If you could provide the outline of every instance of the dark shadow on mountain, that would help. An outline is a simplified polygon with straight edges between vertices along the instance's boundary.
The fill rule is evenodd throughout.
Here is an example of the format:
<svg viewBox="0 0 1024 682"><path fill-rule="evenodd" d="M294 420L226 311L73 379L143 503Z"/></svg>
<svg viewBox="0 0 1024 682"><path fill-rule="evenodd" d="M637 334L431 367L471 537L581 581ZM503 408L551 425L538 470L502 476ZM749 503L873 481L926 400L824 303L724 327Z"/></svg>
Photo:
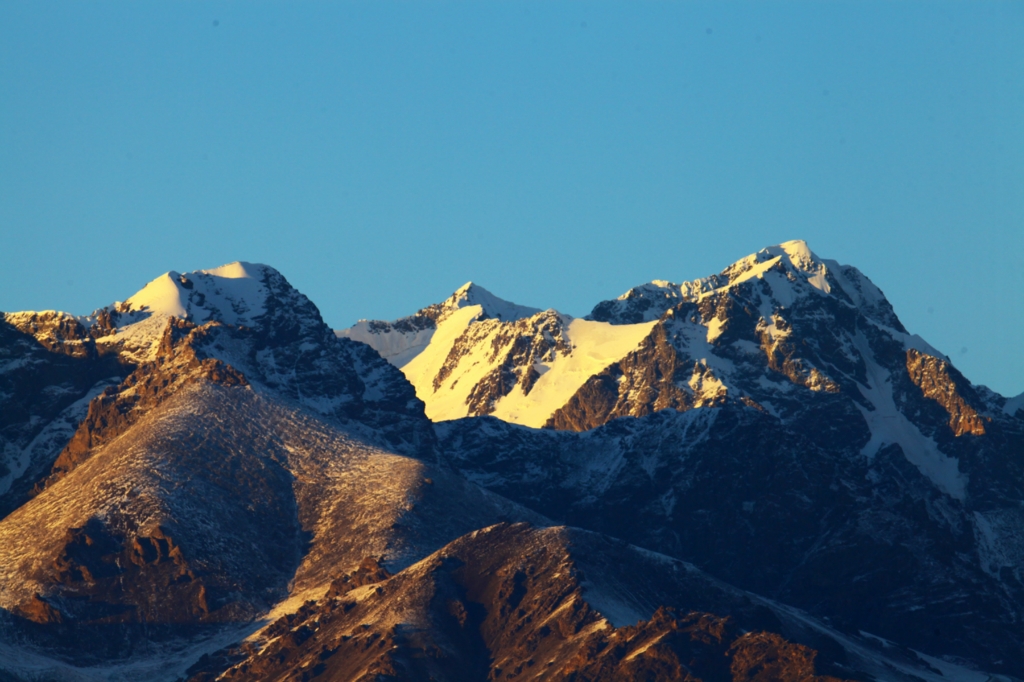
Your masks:
<svg viewBox="0 0 1024 682"><path fill-rule="evenodd" d="M20 449L28 447L36 440L27 469L13 481L10 489L0 496L0 518L4 517L26 501L36 483L44 477L77 426L75 421L85 417L85 405L75 411L75 404L107 385L121 380L133 368L123 365L115 353L101 353L87 329L75 319L62 313L44 312L25 314L21 329L0 318L0 401L0 445L5 441ZM0 461L0 478L11 473L8 463ZM41 435L45 442L37 442Z"/></svg>

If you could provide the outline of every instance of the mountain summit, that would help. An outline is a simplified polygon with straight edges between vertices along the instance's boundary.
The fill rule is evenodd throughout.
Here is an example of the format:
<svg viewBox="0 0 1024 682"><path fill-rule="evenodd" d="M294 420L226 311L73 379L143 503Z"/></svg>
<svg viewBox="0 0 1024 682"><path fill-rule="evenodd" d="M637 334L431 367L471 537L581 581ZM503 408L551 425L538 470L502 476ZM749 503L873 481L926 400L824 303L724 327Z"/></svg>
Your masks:
<svg viewBox="0 0 1024 682"><path fill-rule="evenodd" d="M881 291L855 267L841 265L836 261L822 259L815 255L803 240L794 240L775 246L767 247L732 264L716 275L678 284L658 280L633 288L615 300L598 303L588 318L620 324L636 323L658 318L668 309L684 301L697 302L704 298L730 290L752 280L756 280L768 300L779 306L791 305L799 297L809 295L832 295L845 301L872 319L901 332L905 331Z"/></svg>

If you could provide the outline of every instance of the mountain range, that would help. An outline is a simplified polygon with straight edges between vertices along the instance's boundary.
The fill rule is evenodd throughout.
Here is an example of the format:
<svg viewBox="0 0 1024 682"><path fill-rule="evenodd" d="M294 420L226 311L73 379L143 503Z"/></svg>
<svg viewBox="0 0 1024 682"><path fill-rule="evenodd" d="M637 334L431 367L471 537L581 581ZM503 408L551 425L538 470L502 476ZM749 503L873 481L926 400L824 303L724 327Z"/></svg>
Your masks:
<svg viewBox="0 0 1024 682"><path fill-rule="evenodd" d="M680 284L656 280L596 305L584 319L506 302L474 283L407 317L330 330L315 305L270 266L244 263L158 277L133 296L84 317L51 311L4 313L0 329L0 680L953 680L1024 679L1024 394L1010 399L965 379L949 358L906 329L881 291L858 269L816 256L802 241L762 249L712 276Z"/></svg>

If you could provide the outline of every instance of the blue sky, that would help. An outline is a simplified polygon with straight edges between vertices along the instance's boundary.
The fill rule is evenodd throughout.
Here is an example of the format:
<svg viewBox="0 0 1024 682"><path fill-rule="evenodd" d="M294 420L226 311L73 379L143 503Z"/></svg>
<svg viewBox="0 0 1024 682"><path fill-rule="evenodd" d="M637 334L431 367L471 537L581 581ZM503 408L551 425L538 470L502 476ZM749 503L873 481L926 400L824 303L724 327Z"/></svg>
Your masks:
<svg viewBox="0 0 1024 682"><path fill-rule="evenodd" d="M335 328L362 318L395 318L443 298L468 279L516 302L583 315L597 302L651 279L685 280L707 275L764 246L803 237L819 255L856 265L884 289L906 326L948 354L969 378L1012 396L1024 386L1024 2L681 3L496 2L482 3L21 3L0 1L0 310L57 308L80 314L130 295L162 271L207 268L238 259L270 263L313 299Z"/></svg>

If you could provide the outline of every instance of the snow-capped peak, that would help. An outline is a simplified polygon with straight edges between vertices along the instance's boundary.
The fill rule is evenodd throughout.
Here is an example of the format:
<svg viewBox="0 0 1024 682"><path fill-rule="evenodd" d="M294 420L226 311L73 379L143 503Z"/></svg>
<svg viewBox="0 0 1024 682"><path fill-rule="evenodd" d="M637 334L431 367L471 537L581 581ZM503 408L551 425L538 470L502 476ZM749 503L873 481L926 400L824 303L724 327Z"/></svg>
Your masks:
<svg viewBox="0 0 1024 682"><path fill-rule="evenodd" d="M616 299L600 302L587 319L610 321L615 324L636 323L657 319L668 310L685 301L694 302L732 290L752 280L759 280L761 290L767 294L766 302L776 307L788 308L798 300L811 296L833 296L859 309L869 318L901 334L905 331L881 291L856 268L818 257L803 240L793 240L764 248L731 264L718 274L677 284L664 280L656 280L633 288ZM765 307L766 318L771 316Z"/></svg>
<svg viewBox="0 0 1024 682"><path fill-rule="evenodd" d="M170 271L156 278L124 302L118 302L77 319L83 324L104 331L97 339L97 343L117 345L120 353L136 362L152 359L169 318L177 318L200 324L214 321L230 325L256 326L258 318L266 313L268 301L272 295L279 296L290 287L282 276L271 266L238 261L215 268L184 273Z"/></svg>
<svg viewBox="0 0 1024 682"><path fill-rule="evenodd" d="M764 278L768 272L780 269L788 275L792 277L791 281L805 281L812 287L826 294L831 293L831 288L826 278L828 271L825 262L817 257L803 240L794 240L767 247L730 265L720 275L689 282L681 285L682 293L689 298L699 298L726 288L732 287L754 278Z"/></svg>
<svg viewBox="0 0 1024 682"><path fill-rule="evenodd" d="M477 320L488 319L510 322L531 317L541 311L535 308L515 304L497 297L482 287L471 282L467 282L441 303L431 305L410 316L390 322L367 320L361 320L350 328L334 332L340 337L348 338L368 344L396 367L402 368L428 346L436 330L446 321L458 317L460 329Z"/></svg>
<svg viewBox="0 0 1024 682"><path fill-rule="evenodd" d="M538 309L509 302L494 295L483 287L472 282L468 282L457 290L441 305L445 313L469 306L477 305L481 306L483 314L487 317L504 321L512 321L529 317L541 311Z"/></svg>
<svg viewBox="0 0 1024 682"><path fill-rule="evenodd" d="M199 270L183 274L173 271L163 274L150 282L118 308L121 313L148 313L153 316L186 318L200 323L214 319L230 324L251 325L254 318L264 312L267 291L264 280L267 273L274 270L268 266L238 261L208 270Z"/></svg>

